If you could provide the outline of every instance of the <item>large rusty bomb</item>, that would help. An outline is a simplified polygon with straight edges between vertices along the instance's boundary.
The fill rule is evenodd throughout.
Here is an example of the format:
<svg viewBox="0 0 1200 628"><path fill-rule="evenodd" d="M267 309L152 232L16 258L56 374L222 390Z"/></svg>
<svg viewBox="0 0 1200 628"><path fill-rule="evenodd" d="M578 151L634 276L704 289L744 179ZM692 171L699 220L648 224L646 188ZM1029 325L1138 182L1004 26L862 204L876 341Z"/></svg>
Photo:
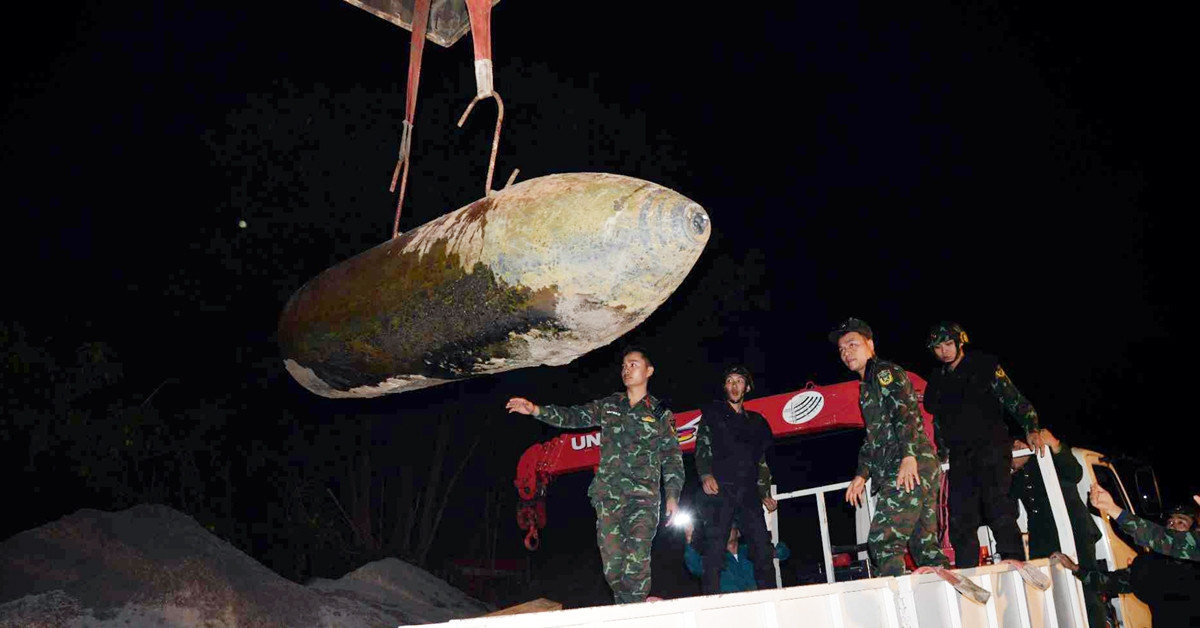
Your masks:
<svg viewBox="0 0 1200 628"><path fill-rule="evenodd" d="M611 174L576 173L549 175L514 185L379 245L329 269L306 283L289 299L280 318L278 336L287 369L298 382L316 394L328 397L372 397L431 386L457 379L539 365L562 365L619 337L646 319L680 284L702 252L711 232L707 214L698 204L665 187L639 179Z"/></svg>

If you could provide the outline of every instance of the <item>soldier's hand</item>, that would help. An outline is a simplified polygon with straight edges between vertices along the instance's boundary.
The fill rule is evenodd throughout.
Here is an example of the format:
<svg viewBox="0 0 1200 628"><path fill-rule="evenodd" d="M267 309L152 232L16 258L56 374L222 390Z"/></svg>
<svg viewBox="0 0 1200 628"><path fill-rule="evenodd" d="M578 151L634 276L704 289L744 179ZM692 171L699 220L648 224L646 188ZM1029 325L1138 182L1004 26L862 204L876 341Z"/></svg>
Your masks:
<svg viewBox="0 0 1200 628"><path fill-rule="evenodd" d="M719 486L713 475L709 474L701 475L702 489L707 495L717 495L719 492Z"/></svg>
<svg viewBox="0 0 1200 628"><path fill-rule="evenodd" d="M897 476L897 487L902 489L907 492L911 492L919 485L918 468L916 458L912 456L907 456L902 459Z"/></svg>
<svg viewBox="0 0 1200 628"><path fill-rule="evenodd" d="M762 502L764 506L768 512L773 512L777 509L778 503L774 498L768 496L763 498Z"/></svg>
<svg viewBox="0 0 1200 628"><path fill-rule="evenodd" d="M1039 430L1039 434L1041 437L1043 443L1050 448L1052 453L1059 453L1062 448L1062 442L1047 429L1044 428Z"/></svg>
<svg viewBox="0 0 1200 628"><path fill-rule="evenodd" d="M1196 495L1193 495L1193 498L1199 507L1200 505L1200 494Z"/></svg>
<svg viewBox="0 0 1200 628"><path fill-rule="evenodd" d="M1098 483L1094 483L1091 488L1089 497L1091 503L1096 509L1114 519L1120 516L1122 509L1117 506L1110 493L1099 485Z"/></svg>
<svg viewBox="0 0 1200 628"><path fill-rule="evenodd" d="M866 479L861 476L856 476L851 482L845 494L845 501L857 507L861 505L865 488Z"/></svg>
<svg viewBox="0 0 1200 628"><path fill-rule="evenodd" d="M668 497L665 504L665 513L667 517L666 525L670 525L678 509L678 499L673 497Z"/></svg>
<svg viewBox="0 0 1200 628"><path fill-rule="evenodd" d="M536 415L537 411L537 406L526 398L515 397L508 400L506 404L506 410L510 413L514 412L526 415Z"/></svg>
<svg viewBox="0 0 1200 628"><path fill-rule="evenodd" d="M1027 433L1027 442L1031 448L1037 453L1039 457L1043 457L1045 453L1045 443L1041 434L1037 431Z"/></svg>
<svg viewBox="0 0 1200 628"><path fill-rule="evenodd" d="M1079 565L1066 555L1060 552L1053 552L1050 556L1050 560L1056 560L1066 568L1074 572L1079 570Z"/></svg>
<svg viewBox="0 0 1200 628"><path fill-rule="evenodd" d="M690 523L684 527L685 542L690 544L692 540L694 531L694 525Z"/></svg>

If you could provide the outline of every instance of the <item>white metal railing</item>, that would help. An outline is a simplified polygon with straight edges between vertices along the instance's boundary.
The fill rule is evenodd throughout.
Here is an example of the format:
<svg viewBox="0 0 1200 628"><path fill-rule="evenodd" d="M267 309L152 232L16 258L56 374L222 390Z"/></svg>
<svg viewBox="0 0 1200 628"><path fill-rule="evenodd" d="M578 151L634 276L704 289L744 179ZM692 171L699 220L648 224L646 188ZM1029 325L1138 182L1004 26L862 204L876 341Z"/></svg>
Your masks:
<svg viewBox="0 0 1200 628"><path fill-rule="evenodd" d="M1056 469L1047 448L1046 454L1036 458L1057 530L1061 552L1075 560L1079 559ZM823 556L827 583L836 583L825 495L829 493L845 491L850 485L849 481L782 493L776 493L777 487L772 485L771 490L772 496L777 502L811 496L815 498L818 512ZM875 501L869 479L863 493L868 496L863 505L856 508L856 544L865 543L874 509ZM776 512L764 513L773 544L779 543L779 520L777 507ZM1034 455L1033 449L1026 448L1012 452L1014 458ZM776 557L774 561L777 586L782 586L780 562ZM949 471L950 463L942 463L942 470ZM984 531L983 541L992 543ZM859 558L865 558L861 552Z"/></svg>
<svg viewBox="0 0 1200 628"><path fill-rule="evenodd" d="M811 496L815 497L818 510L823 556L825 566L827 582L831 583L835 582L831 544L825 498L826 493L843 491L850 486L850 482L842 482L823 486L778 494L775 485L771 486L772 497L778 502L803 497ZM779 543L778 507L775 512L767 513L767 524L772 536L772 543ZM774 560L777 586L782 586L782 582L779 559ZM873 512L873 503L869 503L867 512ZM869 495L870 486L868 481L867 494ZM868 498L867 502L874 502Z"/></svg>

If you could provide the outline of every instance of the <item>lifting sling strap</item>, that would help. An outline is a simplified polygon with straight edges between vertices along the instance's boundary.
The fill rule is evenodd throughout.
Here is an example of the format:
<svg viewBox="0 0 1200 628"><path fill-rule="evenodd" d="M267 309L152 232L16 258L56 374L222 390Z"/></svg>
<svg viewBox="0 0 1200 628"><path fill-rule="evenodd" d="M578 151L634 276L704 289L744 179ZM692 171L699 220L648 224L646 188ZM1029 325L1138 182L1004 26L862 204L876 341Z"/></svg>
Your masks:
<svg viewBox="0 0 1200 628"><path fill-rule="evenodd" d="M397 238L399 221L406 190L406 186L411 158L411 143L416 104L417 92L419 87L421 64L430 9L431 0L415 0L412 27L403 130L399 154L389 190L394 192L397 179L403 168L400 191L397 202L392 238Z"/></svg>

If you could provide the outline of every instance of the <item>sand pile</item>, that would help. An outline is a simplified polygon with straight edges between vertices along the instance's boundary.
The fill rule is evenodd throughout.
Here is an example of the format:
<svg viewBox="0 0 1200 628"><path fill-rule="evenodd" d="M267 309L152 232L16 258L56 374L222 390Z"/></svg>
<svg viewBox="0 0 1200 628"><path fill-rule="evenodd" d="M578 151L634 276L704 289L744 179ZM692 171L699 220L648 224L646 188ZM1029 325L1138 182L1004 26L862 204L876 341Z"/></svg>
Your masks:
<svg viewBox="0 0 1200 628"><path fill-rule="evenodd" d="M419 568L392 558L370 563L337 580L318 579L306 587L284 579L200 526L193 518L167 507L141 505L118 513L84 509L55 522L15 535L0 544L0 626L181 626L236 627L314 626L377 627L439 622L486 613L489 608Z"/></svg>

